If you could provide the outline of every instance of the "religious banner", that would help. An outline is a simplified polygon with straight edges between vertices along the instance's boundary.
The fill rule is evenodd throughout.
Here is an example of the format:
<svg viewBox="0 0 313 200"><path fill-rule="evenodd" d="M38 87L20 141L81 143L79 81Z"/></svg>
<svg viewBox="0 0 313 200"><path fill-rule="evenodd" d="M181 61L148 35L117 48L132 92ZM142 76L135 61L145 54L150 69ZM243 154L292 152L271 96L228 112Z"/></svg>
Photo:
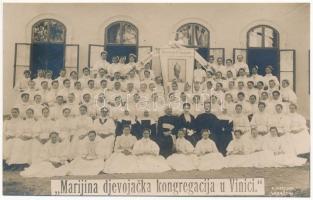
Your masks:
<svg viewBox="0 0 313 200"><path fill-rule="evenodd" d="M182 48L166 48L164 49L160 49L160 53L161 67L164 84L164 85L167 91L171 83L174 79L175 80L182 83L187 83L192 86L193 79L194 59L194 53L195 53L194 49Z"/></svg>

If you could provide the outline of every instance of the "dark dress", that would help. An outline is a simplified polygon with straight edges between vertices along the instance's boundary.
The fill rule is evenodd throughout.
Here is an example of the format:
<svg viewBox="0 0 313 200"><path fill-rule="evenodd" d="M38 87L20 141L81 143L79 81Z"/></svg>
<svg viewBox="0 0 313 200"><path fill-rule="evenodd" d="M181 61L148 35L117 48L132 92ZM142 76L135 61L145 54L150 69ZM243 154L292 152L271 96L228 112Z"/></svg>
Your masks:
<svg viewBox="0 0 313 200"><path fill-rule="evenodd" d="M196 130L198 135L199 139L201 138L201 130L204 129L209 129L211 133L210 138L215 142L218 149L220 153L221 153L225 156L226 154L226 150L227 146L232 139L232 136L231 132L233 128L233 123L227 120L219 120L214 114L210 113L203 113L198 115L195 121Z"/></svg>
<svg viewBox="0 0 313 200"><path fill-rule="evenodd" d="M181 114L178 119L178 129L185 128L187 129L187 133L185 137L185 138L193 144L194 147L199 139L199 135L196 133L196 129L195 118L194 116L190 114L190 121L187 121L184 114ZM188 130L193 130L194 132L194 134L190 135L188 135Z"/></svg>
<svg viewBox="0 0 313 200"><path fill-rule="evenodd" d="M173 140L172 136L174 136L174 138L177 131L178 123L178 117L174 116L166 115L159 117L157 129L156 141L160 148L160 154L166 158L173 153ZM164 128L162 127L166 124L169 124L173 126L173 128L172 129ZM170 135L165 135L164 132L168 132L168 131L172 134Z"/></svg>
<svg viewBox="0 0 313 200"><path fill-rule="evenodd" d="M157 124L148 119L140 119L135 121L137 122L134 125L133 123L132 129L134 134L138 140L142 138L143 130L146 129L150 129L151 131L151 133L150 138L154 141L156 141L156 128Z"/></svg>

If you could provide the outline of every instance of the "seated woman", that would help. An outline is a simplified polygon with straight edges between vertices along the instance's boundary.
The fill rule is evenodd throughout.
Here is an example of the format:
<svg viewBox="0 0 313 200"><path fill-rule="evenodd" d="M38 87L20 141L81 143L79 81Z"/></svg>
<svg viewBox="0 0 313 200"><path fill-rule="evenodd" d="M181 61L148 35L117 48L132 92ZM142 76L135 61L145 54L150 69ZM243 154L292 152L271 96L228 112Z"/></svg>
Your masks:
<svg viewBox="0 0 313 200"><path fill-rule="evenodd" d="M8 165L17 164L21 166L22 169L24 167L31 163L32 156L31 152L32 148L32 144L34 129L36 121L34 119L34 113L33 109L30 107L26 110L26 119L22 121L17 135L12 140L12 147L11 145L12 150L7 162Z"/></svg>
<svg viewBox="0 0 313 200"><path fill-rule="evenodd" d="M289 111L290 113L286 116L289 121L290 140L294 142L296 153L297 155L301 154L305 154L310 152L310 137L307 126L306 125L306 119L301 115L297 113L297 105L292 103L289 106Z"/></svg>
<svg viewBox="0 0 313 200"><path fill-rule="evenodd" d="M210 130L206 129L204 129L200 132L202 132L202 139L196 144L195 151L199 158L198 163L198 168L200 171L204 171L212 169L220 169L224 167L225 167L225 163L223 155L219 152L216 146L215 142L210 139L209 136L211 134Z"/></svg>
<svg viewBox="0 0 313 200"><path fill-rule="evenodd" d="M67 157L66 153L68 152L63 151L63 146L64 144L60 142L59 133L55 132L51 132L49 135L49 140L44 146L44 147L41 152L41 161L37 163L33 164L28 168L27 168L19 174L24 177L47 177L60 176L64 176L66 175L66 171L60 166L63 166L67 164Z"/></svg>
<svg viewBox="0 0 313 200"><path fill-rule="evenodd" d="M102 143L100 138L97 138L97 136L96 132L92 130L88 132L88 138L81 147L80 152L80 153L66 168L68 172L67 174L70 175L96 175L100 173L103 168L105 159L104 156L105 152L103 149Z"/></svg>
<svg viewBox="0 0 313 200"><path fill-rule="evenodd" d="M136 170L134 171L137 173L158 173L167 171L171 169L166 162L166 160L161 156L159 154L160 149L158 145L153 141L150 138L151 131L149 129L145 129L143 132L143 138L135 142L133 150L132 153L136 156L137 166Z"/></svg>
<svg viewBox="0 0 313 200"><path fill-rule="evenodd" d="M252 163L249 163L249 156L245 150L246 144L247 144L245 139L243 139L241 130L235 130L233 139L229 144L227 147L227 154L226 159L225 157L227 167L251 167L253 166Z"/></svg>
<svg viewBox="0 0 313 200"><path fill-rule="evenodd" d="M291 167L304 165L308 159L296 157L296 151L295 153L294 147L288 140L282 139L282 138L278 136L278 130L275 126L270 128L270 133L268 137L269 137L266 143L264 149L265 149L264 156L261 158L266 159L267 167Z"/></svg>
<svg viewBox="0 0 313 200"><path fill-rule="evenodd" d="M181 128L178 132L176 141L175 146L175 153L169 156L167 159L169 166L177 171L187 171L197 169L197 158L195 154L194 153L194 147L186 138L185 139L186 129Z"/></svg>
<svg viewBox="0 0 313 200"><path fill-rule="evenodd" d="M110 157L105 163L103 171L105 173L110 173L108 174L117 173L132 173L136 172L137 168L136 161L136 156L132 155L133 146L137 140L136 137L131 134L131 130L129 125L124 125L123 130L123 132L121 136L117 136L115 142L114 151L112 155Z"/></svg>

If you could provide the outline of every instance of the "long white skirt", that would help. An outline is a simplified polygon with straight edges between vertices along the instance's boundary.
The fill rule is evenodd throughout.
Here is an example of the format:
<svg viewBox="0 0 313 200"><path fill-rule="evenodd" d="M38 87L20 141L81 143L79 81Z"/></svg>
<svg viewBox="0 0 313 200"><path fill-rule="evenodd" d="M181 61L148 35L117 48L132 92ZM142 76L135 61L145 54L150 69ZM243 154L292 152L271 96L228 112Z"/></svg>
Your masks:
<svg viewBox="0 0 313 200"><path fill-rule="evenodd" d="M226 165L225 159L222 154L218 153L210 153L199 157L199 162L198 169L201 171L203 171L215 169L215 170L224 168Z"/></svg>
<svg viewBox="0 0 313 200"><path fill-rule="evenodd" d="M44 161L39 163L33 164L20 173L21 176L26 177L47 177L60 176L64 176L66 175L66 171L64 170L64 166L59 167L57 168L51 163L47 161Z"/></svg>
<svg viewBox="0 0 313 200"><path fill-rule="evenodd" d="M40 157L40 153L42 152L43 148L43 144L38 141L37 139L33 139L32 142L31 158L31 162L32 164L39 163L43 160Z"/></svg>
<svg viewBox="0 0 313 200"><path fill-rule="evenodd" d="M122 153L118 152L114 153L113 153L105 163L104 166L103 172L106 173L112 174L115 173L135 173L137 169L136 156L132 155L126 155Z"/></svg>
<svg viewBox="0 0 313 200"><path fill-rule="evenodd" d="M225 157L225 162L227 167L253 167L254 164L250 162L251 156L249 154L247 155L229 155Z"/></svg>
<svg viewBox="0 0 313 200"><path fill-rule="evenodd" d="M87 160L80 158L75 158L71 163L66 166L63 167L67 169L66 170L68 175L97 175L100 173L104 166L104 159L102 158L97 159L93 160Z"/></svg>
<svg viewBox="0 0 313 200"><path fill-rule="evenodd" d="M7 160L7 164L11 165L12 164L30 164L31 162L31 156L32 139L24 141L19 138L14 138L12 142L12 148L11 153L8 158Z"/></svg>
<svg viewBox="0 0 313 200"><path fill-rule="evenodd" d="M289 133L290 141L292 141L293 146L294 144L295 150L297 155L302 154L309 153L310 151L310 136L307 130L305 130L299 133L295 134Z"/></svg>
<svg viewBox="0 0 313 200"><path fill-rule="evenodd" d="M11 154L12 148L14 141L13 137L12 139L7 139L9 140L5 139L3 141L3 158L4 160L8 160Z"/></svg>
<svg viewBox="0 0 313 200"><path fill-rule="evenodd" d="M135 172L138 173L158 173L167 171L171 170L170 166L167 163L164 157L160 156L161 155L156 156L152 155L139 155L141 156L136 156L137 160L137 168Z"/></svg>
<svg viewBox="0 0 313 200"><path fill-rule="evenodd" d="M192 154L188 155L184 154L180 154L174 153L176 154L173 154L166 159L169 166L173 169L177 171L187 171L197 169L198 161L198 159L196 155Z"/></svg>

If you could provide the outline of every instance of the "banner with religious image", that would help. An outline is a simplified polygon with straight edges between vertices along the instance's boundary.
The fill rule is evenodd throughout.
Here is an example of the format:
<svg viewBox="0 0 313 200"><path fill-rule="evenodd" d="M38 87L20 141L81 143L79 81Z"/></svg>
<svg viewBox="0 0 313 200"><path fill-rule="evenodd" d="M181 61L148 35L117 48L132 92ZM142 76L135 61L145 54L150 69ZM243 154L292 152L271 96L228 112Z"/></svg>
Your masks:
<svg viewBox="0 0 313 200"><path fill-rule="evenodd" d="M165 49L160 49L160 57L162 74L164 83L164 87L165 87L167 91L172 81L175 80L180 83L184 83L183 84L187 83L191 86L193 81L193 77L194 61L195 57L194 53L195 53L194 49L182 48L163 48Z"/></svg>

